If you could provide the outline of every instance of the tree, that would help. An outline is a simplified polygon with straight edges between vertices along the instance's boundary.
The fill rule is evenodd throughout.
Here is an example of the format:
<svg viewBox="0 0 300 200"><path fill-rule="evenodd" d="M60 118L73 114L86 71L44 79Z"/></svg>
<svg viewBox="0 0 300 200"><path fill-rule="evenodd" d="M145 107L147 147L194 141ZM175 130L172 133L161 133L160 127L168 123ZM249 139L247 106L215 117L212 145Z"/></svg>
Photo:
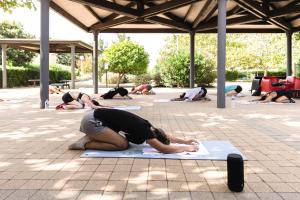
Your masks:
<svg viewBox="0 0 300 200"><path fill-rule="evenodd" d="M101 62L106 62L109 66L108 71L115 73L118 73L118 79L117 86L119 86L120 81L123 77L125 74L129 74L138 75L146 72L147 71L147 67L149 63L149 56L147 52L145 52L144 48L133 42L128 40L124 40L124 41L117 43L114 44L103 52L103 61Z"/></svg>
<svg viewBox="0 0 300 200"><path fill-rule="evenodd" d="M25 32L22 25L20 24L21 23L4 21L0 23L0 38L34 38L34 36L30 34ZM25 65L32 61L36 54L34 52L24 51L26 50L13 49L9 48L8 50L7 48L7 61L10 63L14 66L21 66L25 64Z"/></svg>
<svg viewBox="0 0 300 200"><path fill-rule="evenodd" d="M190 62L190 55L188 50L182 49L178 51L174 49L173 51L167 52L161 52L161 56L156 66L156 70L161 74L162 81L167 85L172 86L187 87L189 84L189 78L190 68L189 70ZM213 82L216 77L216 74L214 69L214 65L212 61L208 59L206 59L201 55L195 53L195 80L198 85L208 85Z"/></svg>
<svg viewBox="0 0 300 200"><path fill-rule="evenodd" d="M117 34L118 40L118 42L121 42L126 40L130 40L130 38L128 35L127 37L125 33L119 33Z"/></svg>
<svg viewBox="0 0 300 200"><path fill-rule="evenodd" d="M31 8L35 8L35 6L32 0L0 0L0 9L4 10L4 12L8 12L11 13L13 9L17 8L18 7L25 7L31 9Z"/></svg>

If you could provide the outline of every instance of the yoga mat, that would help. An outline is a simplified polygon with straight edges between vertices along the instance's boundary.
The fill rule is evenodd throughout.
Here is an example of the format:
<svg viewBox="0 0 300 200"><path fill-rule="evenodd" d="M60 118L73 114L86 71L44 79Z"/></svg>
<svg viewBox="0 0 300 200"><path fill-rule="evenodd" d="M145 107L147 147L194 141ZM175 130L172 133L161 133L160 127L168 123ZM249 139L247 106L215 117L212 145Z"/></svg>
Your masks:
<svg viewBox="0 0 300 200"><path fill-rule="evenodd" d="M155 149L146 144L139 145L131 144L129 150L119 151L112 151L90 150L86 150L80 157L118 157L145 158L149 158L172 159L181 159L186 160L190 159L197 160L227 160L227 155L231 153L237 153L241 155L245 161L246 157L236 148L228 141L219 141L203 141L199 142L199 152L188 152L169 154L158 153Z"/></svg>
<svg viewBox="0 0 300 200"><path fill-rule="evenodd" d="M262 105L266 104L275 105L281 105L285 104L283 105L290 104L295 104L293 103L287 103L275 102L271 102L263 103L259 101L240 101L234 100L236 103L248 105L254 104L258 104Z"/></svg>
<svg viewBox="0 0 300 200"><path fill-rule="evenodd" d="M140 110L141 108L141 106L116 106L112 108L115 108L113 109L124 110Z"/></svg>

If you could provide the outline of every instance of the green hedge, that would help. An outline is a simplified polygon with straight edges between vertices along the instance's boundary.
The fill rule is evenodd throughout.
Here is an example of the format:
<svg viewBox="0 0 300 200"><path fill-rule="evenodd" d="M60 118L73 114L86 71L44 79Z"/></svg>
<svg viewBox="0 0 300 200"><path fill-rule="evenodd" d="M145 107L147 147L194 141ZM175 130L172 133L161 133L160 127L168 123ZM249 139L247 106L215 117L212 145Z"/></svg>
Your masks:
<svg viewBox="0 0 300 200"><path fill-rule="evenodd" d="M286 76L286 71L268 71L267 74L269 76ZM255 75L260 76L264 76L264 71L257 71L255 74Z"/></svg>
<svg viewBox="0 0 300 200"><path fill-rule="evenodd" d="M39 68L32 66L28 67L8 67L7 70L7 84L9 88L14 87L27 86L30 84L27 80L34 79L39 79L40 73ZM61 80L66 79L70 79L71 75L69 71L61 69L58 66L52 67L52 65L49 71L49 82L51 83L55 83L60 81ZM2 67L0 70L0 87L2 87Z"/></svg>
<svg viewBox="0 0 300 200"><path fill-rule="evenodd" d="M231 71L226 71L226 80L229 81L235 81L239 79L243 79L248 78L246 79L251 79L251 77L260 76L264 76L264 72L263 70L259 71L241 71L233 70ZM286 72L284 71L268 71L267 74L269 76L282 76L280 77L286 76Z"/></svg>
<svg viewBox="0 0 300 200"><path fill-rule="evenodd" d="M231 70L233 71L226 71L226 81L234 81L238 79L239 77L239 72L235 70Z"/></svg>

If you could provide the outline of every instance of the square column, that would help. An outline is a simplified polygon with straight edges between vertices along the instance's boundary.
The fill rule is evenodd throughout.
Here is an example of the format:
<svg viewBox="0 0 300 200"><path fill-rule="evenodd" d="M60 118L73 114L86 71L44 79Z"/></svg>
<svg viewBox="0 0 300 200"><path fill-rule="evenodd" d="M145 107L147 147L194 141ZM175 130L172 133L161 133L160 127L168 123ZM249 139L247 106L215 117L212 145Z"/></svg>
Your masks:
<svg viewBox="0 0 300 200"><path fill-rule="evenodd" d="M226 103L225 100L225 78L226 66L225 68L226 62L226 4L227 0L218 0L218 44L217 65L217 108L225 108Z"/></svg>
<svg viewBox="0 0 300 200"><path fill-rule="evenodd" d="M2 47L2 88L7 88L7 76L6 61L7 57L6 52L7 45L4 44L0 47Z"/></svg>

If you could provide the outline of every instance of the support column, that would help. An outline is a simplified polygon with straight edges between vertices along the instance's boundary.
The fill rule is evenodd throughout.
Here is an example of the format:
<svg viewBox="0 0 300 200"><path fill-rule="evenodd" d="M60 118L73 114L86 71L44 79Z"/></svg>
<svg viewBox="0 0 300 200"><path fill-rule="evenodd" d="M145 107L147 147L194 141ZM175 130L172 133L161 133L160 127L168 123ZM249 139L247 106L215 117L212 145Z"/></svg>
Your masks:
<svg viewBox="0 0 300 200"><path fill-rule="evenodd" d="M92 34L94 34L94 39L93 56L93 77L94 93L97 94L98 94L98 31L96 31Z"/></svg>
<svg viewBox="0 0 300 200"><path fill-rule="evenodd" d="M6 61L7 57L6 55L6 51L7 45L4 44L0 47L2 47L2 88L7 88L7 76Z"/></svg>
<svg viewBox="0 0 300 200"><path fill-rule="evenodd" d="M71 47L71 88L74 89L75 89L75 81L76 77L75 72L75 47L73 44Z"/></svg>
<svg viewBox="0 0 300 200"><path fill-rule="evenodd" d="M190 75L189 79L190 77L190 82L189 84L190 88L194 88L195 80L195 66L194 62L195 58L195 32L193 31L191 32L190 33Z"/></svg>
<svg viewBox="0 0 300 200"><path fill-rule="evenodd" d="M43 109L45 108L45 101L50 99L49 98L49 69L49 0L40 0L41 6L41 14L40 12L41 18L41 22L40 28L41 26L40 37L40 100L41 100L40 104L40 108Z"/></svg>
<svg viewBox="0 0 300 200"><path fill-rule="evenodd" d="M226 67L225 69L226 61L226 1L228 0L218 0L218 45L217 66L217 108L225 108L226 103L225 100L225 77Z"/></svg>
<svg viewBox="0 0 300 200"><path fill-rule="evenodd" d="M292 32L286 32L287 44L287 55L286 53L287 57L287 71L286 75L289 76L293 75L292 74Z"/></svg>

